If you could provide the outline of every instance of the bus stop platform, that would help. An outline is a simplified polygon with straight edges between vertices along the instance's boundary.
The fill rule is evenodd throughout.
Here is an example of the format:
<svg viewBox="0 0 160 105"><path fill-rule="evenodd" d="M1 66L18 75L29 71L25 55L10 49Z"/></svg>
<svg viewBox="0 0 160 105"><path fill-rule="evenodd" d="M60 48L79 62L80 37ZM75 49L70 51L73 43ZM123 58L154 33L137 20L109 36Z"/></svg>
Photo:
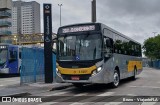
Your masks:
<svg viewBox="0 0 160 105"><path fill-rule="evenodd" d="M31 84L27 84L23 85L18 84L12 85L2 88L0 88L0 96L3 97L3 96L6 97L10 97L14 96L21 97L30 95L34 96L34 94L36 95L41 93L51 91L64 89L69 87L73 86L72 84L68 83L53 83L49 84L41 83L35 83Z"/></svg>

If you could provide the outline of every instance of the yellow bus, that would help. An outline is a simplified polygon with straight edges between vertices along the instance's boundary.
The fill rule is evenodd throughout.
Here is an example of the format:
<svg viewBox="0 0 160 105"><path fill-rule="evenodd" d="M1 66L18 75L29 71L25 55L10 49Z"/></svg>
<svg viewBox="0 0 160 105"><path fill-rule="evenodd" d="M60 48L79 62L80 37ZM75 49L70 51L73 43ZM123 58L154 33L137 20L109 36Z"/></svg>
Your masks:
<svg viewBox="0 0 160 105"><path fill-rule="evenodd" d="M126 78L131 77L135 79L137 74L139 74L142 70L142 63L141 44L134 40L101 23L83 23L81 24L75 24L71 25L63 26L59 28L57 33L56 48L57 67L56 68L56 81L59 83L73 83L76 87L80 87L85 85L86 84L104 84L111 83L113 87L118 87L119 84L121 79L125 79Z"/></svg>

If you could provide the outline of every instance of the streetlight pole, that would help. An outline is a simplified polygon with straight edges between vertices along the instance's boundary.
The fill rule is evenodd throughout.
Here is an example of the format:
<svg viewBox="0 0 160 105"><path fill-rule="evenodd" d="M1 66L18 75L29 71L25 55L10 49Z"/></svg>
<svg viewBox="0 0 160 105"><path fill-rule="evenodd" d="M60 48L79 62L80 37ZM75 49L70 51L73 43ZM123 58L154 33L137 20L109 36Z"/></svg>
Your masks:
<svg viewBox="0 0 160 105"><path fill-rule="evenodd" d="M58 5L60 8L60 27L61 25L61 8L62 4L58 4Z"/></svg>
<svg viewBox="0 0 160 105"><path fill-rule="evenodd" d="M92 7L91 14L91 22L94 22L95 24L96 20L96 0L93 0L91 3L91 9Z"/></svg>

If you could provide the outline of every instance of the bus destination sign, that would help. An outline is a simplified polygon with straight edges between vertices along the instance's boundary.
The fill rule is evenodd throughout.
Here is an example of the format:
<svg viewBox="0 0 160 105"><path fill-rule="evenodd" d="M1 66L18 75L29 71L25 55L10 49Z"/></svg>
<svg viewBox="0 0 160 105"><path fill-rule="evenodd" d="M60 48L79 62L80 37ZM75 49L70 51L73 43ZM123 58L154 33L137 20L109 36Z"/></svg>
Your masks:
<svg viewBox="0 0 160 105"><path fill-rule="evenodd" d="M91 31L95 30L95 25L89 25L87 26L82 26L70 27L64 28L62 29L62 33L66 33L75 32L80 32L87 31Z"/></svg>

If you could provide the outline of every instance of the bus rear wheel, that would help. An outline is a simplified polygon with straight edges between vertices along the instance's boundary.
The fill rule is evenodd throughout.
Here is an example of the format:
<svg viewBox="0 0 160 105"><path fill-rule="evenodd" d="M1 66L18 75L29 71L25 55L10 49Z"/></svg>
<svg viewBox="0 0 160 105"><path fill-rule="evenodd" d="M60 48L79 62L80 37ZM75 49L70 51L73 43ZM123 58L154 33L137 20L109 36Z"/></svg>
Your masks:
<svg viewBox="0 0 160 105"><path fill-rule="evenodd" d="M134 70L134 74L131 78L132 80L136 80L137 71L136 67Z"/></svg>
<svg viewBox="0 0 160 105"><path fill-rule="evenodd" d="M114 71L113 79L113 83L112 81L111 85L113 88L117 88L119 84L120 80L120 78L119 74L117 70Z"/></svg>
<svg viewBox="0 0 160 105"><path fill-rule="evenodd" d="M75 87L80 88L84 86L84 84L80 83L72 83Z"/></svg>

